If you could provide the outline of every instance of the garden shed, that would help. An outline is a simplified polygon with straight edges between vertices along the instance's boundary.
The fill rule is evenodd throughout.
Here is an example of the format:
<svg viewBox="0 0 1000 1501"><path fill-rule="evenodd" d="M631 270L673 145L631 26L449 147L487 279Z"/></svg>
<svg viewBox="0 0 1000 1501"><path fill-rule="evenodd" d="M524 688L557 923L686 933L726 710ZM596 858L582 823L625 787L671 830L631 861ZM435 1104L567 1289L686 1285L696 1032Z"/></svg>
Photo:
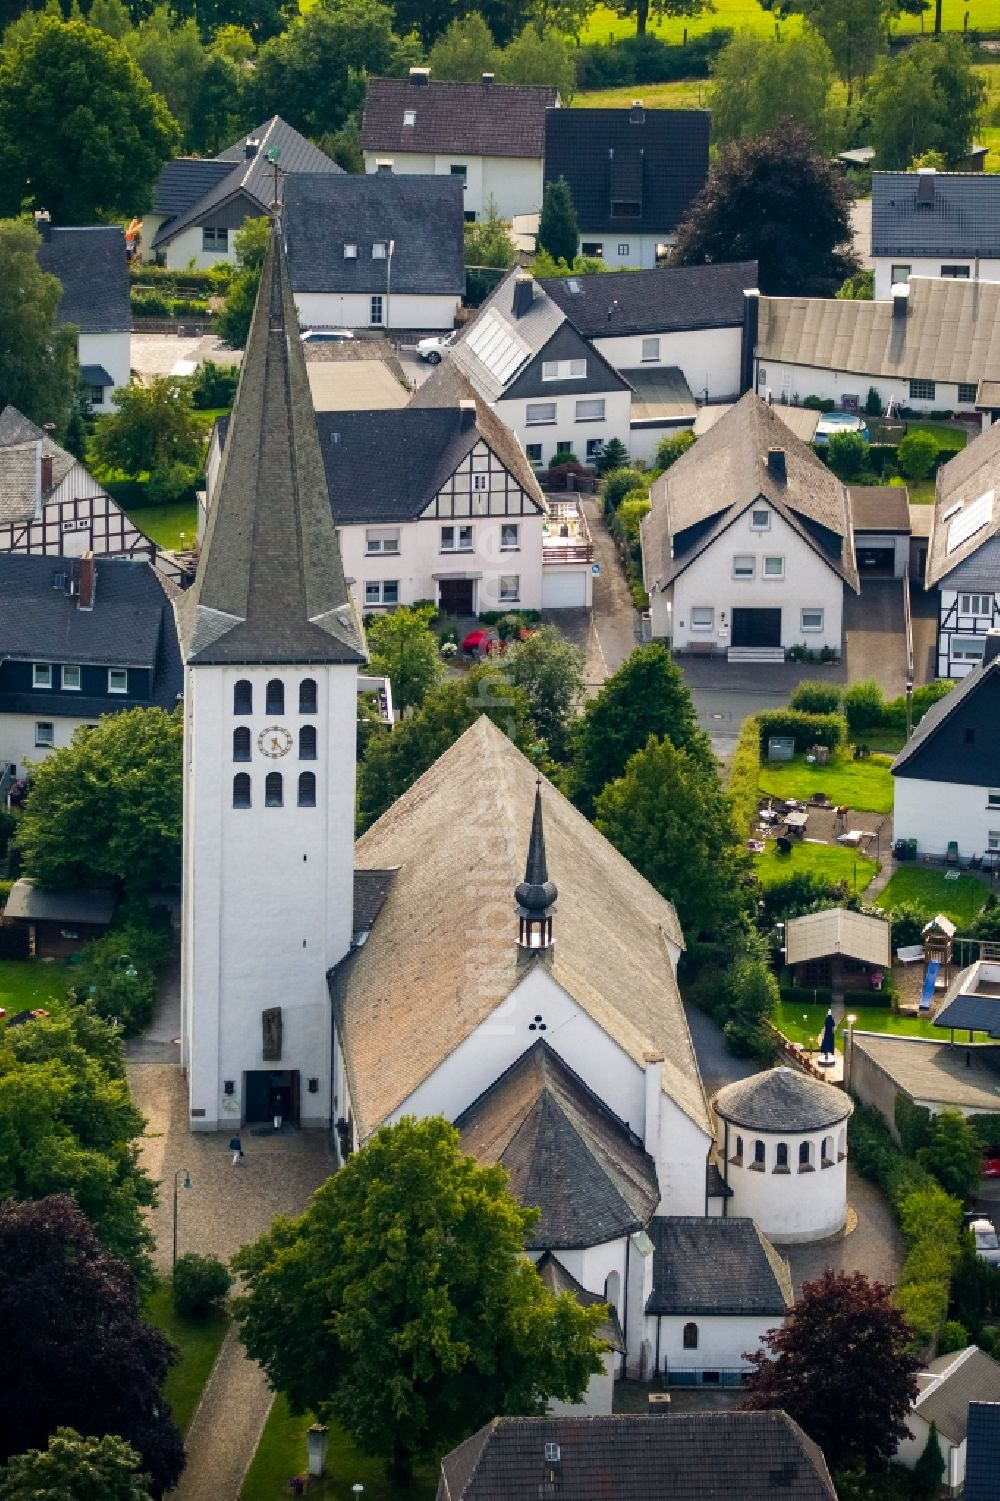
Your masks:
<svg viewBox="0 0 1000 1501"><path fill-rule="evenodd" d="M876 990L875 977L888 975L891 965L891 924L887 921L837 906L790 919L785 928L786 959L796 985L841 989L854 989L870 983Z"/></svg>
<svg viewBox="0 0 1000 1501"><path fill-rule="evenodd" d="M107 890L72 889L46 890L23 878L14 882L5 910L5 920L26 927L29 935L29 952L36 957L63 957L79 950L88 942L102 935L110 925L116 905L115 893Z"/></svg>

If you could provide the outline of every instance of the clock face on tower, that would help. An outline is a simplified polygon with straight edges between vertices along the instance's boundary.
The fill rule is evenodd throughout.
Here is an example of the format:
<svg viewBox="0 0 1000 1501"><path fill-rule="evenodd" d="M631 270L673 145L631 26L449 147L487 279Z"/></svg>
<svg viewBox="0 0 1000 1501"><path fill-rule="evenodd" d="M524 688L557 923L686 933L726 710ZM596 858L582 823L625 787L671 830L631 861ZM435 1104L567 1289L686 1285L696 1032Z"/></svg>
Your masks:
<svg viewBox="0 0 1000 1501"><path fill-rule="evenodd" d="M258 748L263 755L276 760L286 755L291 748L293 742L291 732L286 728L279 725L273 725L263 728L258 737Z"/></svg>

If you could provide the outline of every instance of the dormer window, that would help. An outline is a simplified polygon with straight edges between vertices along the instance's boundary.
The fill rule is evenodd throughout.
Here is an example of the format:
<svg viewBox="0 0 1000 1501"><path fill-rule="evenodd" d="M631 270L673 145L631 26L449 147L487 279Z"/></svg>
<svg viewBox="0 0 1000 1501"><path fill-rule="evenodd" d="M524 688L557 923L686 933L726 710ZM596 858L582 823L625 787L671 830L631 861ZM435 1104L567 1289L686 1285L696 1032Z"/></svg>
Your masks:
<svg viewBox="0 0 1000 1501"><path fill-rule="evenodd" d="M410 109L404 111L403 118L403 123L404 127L415 127L416 114L415 110L408 110Z"/></svg>
<svg viewBox="0 0 1000 1501"><path fill-rule="evenodd" d="M344 248L344 259L357 259L357 243L345 243Z"/></svg>
<svg viewBox="0 0 1000 1501"><path fill-rule="evenodd" d="M53 686L52 664L34 663L33 668L33 675L32 686L37 689L49 689Z"/></svg>

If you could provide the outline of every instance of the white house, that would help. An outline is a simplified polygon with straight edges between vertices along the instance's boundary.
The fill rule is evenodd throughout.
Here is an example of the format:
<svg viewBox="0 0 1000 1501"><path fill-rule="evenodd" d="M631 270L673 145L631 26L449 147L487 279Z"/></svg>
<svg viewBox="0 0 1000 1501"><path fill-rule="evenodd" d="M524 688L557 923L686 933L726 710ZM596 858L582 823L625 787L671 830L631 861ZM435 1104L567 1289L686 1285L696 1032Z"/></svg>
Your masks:
<svg viewBox="0 0 1000 1501"><path fill-rule="evenodd" d="M911 276L1000 282L1000 187L994 175L983 172L939 172L929 167L913 172L873 172L872 178L871 253L874 264L874 298L888 299L893 285L907 283Z"/></svg>
<svg viewBox="0 0 1000 1501"><path fill-rule="evenodd" d="M961 678L983 659L988 632L1000 627L1000 424L992 424L938 471L933 521L925 571L925 588L938 590L939 608L937 671L939 677Z"/></svg>
<svg viewBox="0 0 1000 1501"><path fill-rule="evenodd" d="M298 173L287 178L284 187L283 229L297 311L302 327L379 328L422 331L453 328L465 288L463 211L461 182L449 176L398 177L387 170L369 176Z"/></svg>
<svg viewBox="0 0 1000 1501"><path fill-rule="evenodd" d="M976 413L978 384L1000 378L1000 282L972 282L955 279L931 279L914 275L887 300L855 301L837 299L760 297L756 356L756 390L760 396L796 405L810 395L833 400L839 409L862 410L873 388L884 410L890 401L919 415L941 410Z"/></svg>
<svg viewBox="0 0 1000 1501"><path fill-rule="evenodd" d="M182 157L166 164L154 189L153 209L143 217L141 238L143 259L180 271L192 264L201 271L221 263L235 264L235 235L246 220L266 214L275 198L275 167L279 167L278 198L283 196L284 179L297 172L342 174L342 169L280 117L274 115L212 159Z"/></svg>
<svg viewBox="0 0 1000 1501"><path fill-rule="evenodd" d="M962 1350L937 1357L917 1377L920 1390L906 1418L908 1436L901 1441L896 1455L898 1462L912 1469L926 1446L932 1421L935 1425L945 1467L942 1482L950 1496L961 1495L965 1481L970 1403L1000 1403L1000 1364L974 1344Z"/></svg>
<svg viewBox="0 0 1000 1501"><path fill-rule="evenodd" d="M1000 757L998 753L998 726L1000 722L1000 629L986 636L984 660L961 679L955 689L931 707L893 763L894 789L893 825L895 838L916 838L920 852L943 856L952 842L957 843L962 859L1000 851Z"/></svg>
<svg viewBox="0 0 1000 1501"><path fill-rule="evenodd" d="M612 437L629 446L632 391L628 381L578 332L557 302L527 272L513 271L498 287L452 345L443 362L425 384L431 387L452 362L484 401L491 405L517 436L530 462L537 468L547 467L559 453L573 454L583 463L592 462Z"/></svg>
<svg viewBox="0 0 1000 1501"><path fill-rule="evenodd" d="M131 377L130 346L132 324L127 259L122 226L54 228L47 213L35 213L35 223L42 240L38 253L39 267L58 278L64 288L56 313L56 323L74 325L77 331L77 347L81 378L92 406L99 412L113 409L113 393L118 387L127 386Z"/></svg>
<svg viewBox="0 0 1000 1501"><path fill-rule="evenodd" d="M790 647L799 645L840 655L844 589L859 589L848 490L767 404L749 392L652 485L651 510L642 523L643 566L654 636L670 638L675 652L727 653L731 659L781 660Z"/></svg>
<svg viewBox="0 0 1000 1501"><path fill-rule="evenodd" d="M712 1101L718 1124L718 1155L721 1171L733 1195L729 1207L734 1214L750 1217L766 1235L782 1243L798 1243L829 1238L843 1230L847 1214L847 1122L854 1108L846 1093L787 1067L780 1067L725 1086Z"/></svg>
<svg viewBox="0 0 1000 1501"><path fill-rule="evenodd" d="M361 137L366 172L373 173L388 159L399 175L443 175L458 178L462 182L465 219L476 220L493 210L507 222L520 214L538 213L542 206L546 110L559 106L559 92L552 86L498 84L491 73L483 73L480 82L431 81L429 68L410 68L408 79L370 78L367 82Z"/></svg>

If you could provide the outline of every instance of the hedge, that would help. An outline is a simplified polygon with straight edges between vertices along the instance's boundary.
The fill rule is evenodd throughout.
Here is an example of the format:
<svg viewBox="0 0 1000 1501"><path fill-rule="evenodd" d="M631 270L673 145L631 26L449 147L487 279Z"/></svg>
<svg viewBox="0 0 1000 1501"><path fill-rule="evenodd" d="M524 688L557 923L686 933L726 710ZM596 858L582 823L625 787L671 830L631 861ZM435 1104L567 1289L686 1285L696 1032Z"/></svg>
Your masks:
<svg viewBox="0 0 1000 1501"><path fill-rule="evenodd" d="M742 724L731 763L727 785L727 789L736 825L741 834L748 838L755 824L759 803L759 780L761 760L761 738L756 716L748 716Z"/></svg>
<svg viewBox="0 0 1000 1501"><path fill-rule="evenodd" d="M846 725L842 716L835 713L815 714L789 709L781 709L762 712L756 716L759 733L760 755L766 755L767 743L773 737L785 737L794 738L796 752L804 752L817 743L835 751L846 739Z"/></svg>
<svg viewBox="0 0 1000 1501"><path fill-rule="evenodd" d="M870 989L866 990L844 990L843 997L845 1006L849 1009L853 1007L893 1007L897 998L897 992L890 986L879 990Z"/></svg>
<svg viewBox="0 0 1000 1501"><path fill-rule="evenodd" d="M911 707L912 723L914 728L934 704L949 693L955 685L952 680L939 679L913 690ZM880 723L881 727L905 731L907 719L906 699L904 694L898 698L885 702Z"/></svg>
<svg viewBox="0 0 1000 1501"><path fill-rule="evenodd" d="M797 711L823 714L834 713L839 709L841 697L840 686L821 679L817 680L805 679L797 684L789 699L789 707Z"/></svg>
<svg viewBox="0 0 1000 1501"><path fill-rule="evenodd" d="M779 990L782 1001L791 1004L822 1004L829 1007L832 1003L833 995L832 989L827 987L815 987L791 985L780 985Z"/></svg>
<svg viewBox="0 0 1000 1501"><path fill-rule="evenodd" d="M734 36L732 29L719 28L692 39L683 45L671 44L652 34L613 39L610 44L596 43L579 48L576 54L577 84L580 90L708 77L712 61Z"/></svg>

